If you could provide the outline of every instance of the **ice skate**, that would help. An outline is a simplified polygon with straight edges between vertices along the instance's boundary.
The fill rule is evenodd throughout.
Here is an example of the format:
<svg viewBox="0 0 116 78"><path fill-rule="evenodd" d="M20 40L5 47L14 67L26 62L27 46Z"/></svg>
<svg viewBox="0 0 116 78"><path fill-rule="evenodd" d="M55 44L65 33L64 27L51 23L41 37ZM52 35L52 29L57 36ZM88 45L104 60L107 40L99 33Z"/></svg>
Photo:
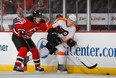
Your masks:
<svg viewBox="0 0 116 78"><path fill-rule="evenodd" d="M38 66L36 67L35 68L36 72L43 73L44 73L44 68L42 68Z"/></svg>
<svg viewBox="0 0 116 78"><path fill-rule="evenodd" d="M20 66L16 66L16 64L13 69L14 72L18 72L23 73L24 71Z"/></svg>
<svg viewBox="0 0 116 78"><path fill-rule="evenodd" d="M64 65L58 64L58 69L57 73L63 73L67 74L67 69L62 66Z"/></svg>

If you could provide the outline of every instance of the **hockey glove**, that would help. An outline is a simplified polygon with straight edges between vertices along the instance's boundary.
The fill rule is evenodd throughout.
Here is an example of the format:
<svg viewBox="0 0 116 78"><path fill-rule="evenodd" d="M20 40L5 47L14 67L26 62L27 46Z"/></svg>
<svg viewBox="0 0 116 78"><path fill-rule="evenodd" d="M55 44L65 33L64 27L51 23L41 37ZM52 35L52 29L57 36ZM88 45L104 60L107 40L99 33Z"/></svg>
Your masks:
<svg viewBox="0 0 116 78"><path fill-rule="evenodd" d="M69 39L67 43L68 46L71 47L75 46L76 45L76 41L72 40L74 39Z"/></svg>
<svg viewBox="0 0 116 78"><path fill-rule="evenodd" d="M60 35L62 32L63 28L61 26L57 26L56 29L56 30Z"/></svg>
<svg viewBox="0 0 116 78"><path fill-rule="evenodd" d="M23 37L24 34L25 36L25 30L23 29L18 29L18 32L19 36Z"/></svg>

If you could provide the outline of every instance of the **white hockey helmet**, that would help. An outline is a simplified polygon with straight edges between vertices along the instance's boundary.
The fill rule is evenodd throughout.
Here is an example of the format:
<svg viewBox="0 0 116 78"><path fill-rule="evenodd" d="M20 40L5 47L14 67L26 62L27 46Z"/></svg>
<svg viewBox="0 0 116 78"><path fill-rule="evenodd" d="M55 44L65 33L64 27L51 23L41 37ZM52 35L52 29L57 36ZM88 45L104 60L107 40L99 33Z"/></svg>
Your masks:
<svg viewBox="0 0 116 78"><path fill-rule="evenodd" d="M69 19L75 22L76 20L76 16L74 14L70 14L72 15L69 15L68 19Z"/></svg>

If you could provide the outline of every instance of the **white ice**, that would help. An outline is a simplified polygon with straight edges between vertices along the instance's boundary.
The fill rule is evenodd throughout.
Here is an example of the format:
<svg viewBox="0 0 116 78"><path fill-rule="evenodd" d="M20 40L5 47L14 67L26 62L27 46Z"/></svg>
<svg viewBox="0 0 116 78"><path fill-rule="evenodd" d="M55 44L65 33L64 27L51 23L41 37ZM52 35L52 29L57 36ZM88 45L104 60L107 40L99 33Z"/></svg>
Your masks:
<svg viewBox="0 0 116 78"><path fill-rule="evenodd" d="M116 78L116 76L106 75L97 75L83 74L65 74L59 73L61 74L57 73L39 73L35 72L31 73L33 72L29 73L19 73L7 72L3 73L5 72L0 72L0 78Z"/></svg>

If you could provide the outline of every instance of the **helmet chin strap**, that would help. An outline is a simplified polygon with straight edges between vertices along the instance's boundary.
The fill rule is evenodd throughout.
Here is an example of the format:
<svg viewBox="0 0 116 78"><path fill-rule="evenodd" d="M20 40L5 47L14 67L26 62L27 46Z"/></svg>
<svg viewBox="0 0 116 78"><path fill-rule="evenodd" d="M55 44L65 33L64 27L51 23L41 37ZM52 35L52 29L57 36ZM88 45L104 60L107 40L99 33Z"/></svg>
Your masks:
<svg viewBox="0 0 116 78"><path fill-rule="evenodd" d="M36 17L34 17L33 20L36 25L37 25L37 21L36 23L35 19L36 21Z"/></svg>

